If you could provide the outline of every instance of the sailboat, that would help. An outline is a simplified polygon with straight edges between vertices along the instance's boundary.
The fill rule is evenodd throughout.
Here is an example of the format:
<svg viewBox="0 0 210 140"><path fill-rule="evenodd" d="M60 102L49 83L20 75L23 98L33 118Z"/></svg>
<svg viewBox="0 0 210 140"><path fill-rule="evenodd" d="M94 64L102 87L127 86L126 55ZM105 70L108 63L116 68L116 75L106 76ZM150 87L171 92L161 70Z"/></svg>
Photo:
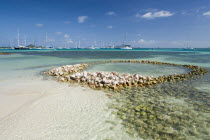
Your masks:
<svg viewBox="0 0 210 140"><path fill-rule="evenodd" d="M14 47L15 50L29 50L29 48L24 46L21 46L20 43L20 39L19 28L17 31L17 47ZM26 39L25 42L26 44Z"/></svg>
<svg viewBox="0 0 210 140"><path fill-rule="evenodd" d="M80 46L80 39L78 42L77 49L78 49L82 48Z"/></svg>
<svg viewBox="0 0 210 140"><path fill-rule="evenodd" d="M90 49L94 49L96 48L92 45L88 48Z"/></svg>
<svg viewBox="0 0 210 140"><path fill-rule="evenodd" d="M120 49L129 50L134 49L130 46L132 45L125 44L127 36L127 34L125 34L123 44L119 46L118 46L114 48Z"/></svg>
<svg viewBox="0 0 210 140"><path fill-rule="evenodd" d="M94 40L94 45L92 45L88 48L91 49L98 49L97 44L96 40L95 42Z"/></svg>
<svg viewBox="0 0 210 140"><path fill-rule="evenodd" d="M79 39L77 42L76 41L73 48L69 48L72 49L81 49L81 43Z"/></svg>
<svg viewBox="0 0 210 140"><path fill-rule="evenodd" d="M189 42L187 42L186 45L184 43L184 47L185 46L187 46L183 49L188 50L193 50L195 48L190 47Z"/></svg>
<svg viewBox="0 0 210 140"><path fill-rule="evenodd" d="M46 31L45 40L45 48L48 49L53 49L55 48L49 45L48 44L48 35Z"/></svg>

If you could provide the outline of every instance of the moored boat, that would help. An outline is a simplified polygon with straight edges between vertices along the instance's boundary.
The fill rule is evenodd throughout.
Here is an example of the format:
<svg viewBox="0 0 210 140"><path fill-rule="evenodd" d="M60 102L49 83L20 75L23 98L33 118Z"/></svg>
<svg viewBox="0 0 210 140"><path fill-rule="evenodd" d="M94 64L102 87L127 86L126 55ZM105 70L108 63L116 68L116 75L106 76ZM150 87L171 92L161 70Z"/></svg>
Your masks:
<svg viewBox="0 0 210 140"><path fill-rule="evenodd" d="M130 49L134 49L129 45L124 45L124 47L119 48L122 49L127 49L125 50Z"/></svg>
<svg viewBox="0 0 210 140"><path fill-rule="evenodd" d="M29 50L30 48L22 46L17 46L19 47L14 47L15 50Z"/></svg>

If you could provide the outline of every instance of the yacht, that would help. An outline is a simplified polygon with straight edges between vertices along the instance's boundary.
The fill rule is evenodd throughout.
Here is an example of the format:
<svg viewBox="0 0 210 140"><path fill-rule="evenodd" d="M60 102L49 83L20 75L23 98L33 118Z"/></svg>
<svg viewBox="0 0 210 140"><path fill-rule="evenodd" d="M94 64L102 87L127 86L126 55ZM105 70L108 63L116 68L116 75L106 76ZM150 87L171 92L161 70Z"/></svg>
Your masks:
<svg viewBox="0 0 210 140"><path fill-rule="evenodd" d="M17 46L19 47L14 47L15 50L29 50L30 48L23 46Z"/></svg>
<svg viewBox="0 0 210 140"><path fill-rule="evenodd" d="M190 46L188 41L185 45L184 43L185 48L183 49L188 50L193 50L195 48L191 47Z"/></svg>
<svg viewBox="0 0 210 140"><path fill-rule="evenodd" d="M125 45L120 48L121 49L125 49L127 50L134 49L130 46L132 45Z"/></svg>
<svg viewBox="0 0 210 140"><path fill-rule="evenodd" d="M93 45L88 48L90 49L96 49Z"/></svg>
<svg viewBox="0 0 210 140"><path fill-rule="evenodd" d="M127 50L134 49L130 46L132 45L127 45L123 44L119 46L114 47L116 48L114 49L122 49Z"/></svg>
<svg viewBox="0 0 210 140"><path fill-rule="evenodd" d="M23 46L20 45L20 37L19 30L18 28L17 35L17 47L14 47L15 50L29 50L30 48ZM26 42L26 41L25 40L25 42Z"/></svg>
<svg viewBox="0 0 210 140"><path fill-rule="evenodd" d="M114 48L127 50L134 49L130 46L132 45L125 44L127 39L127 32L124 37L124 39L122 45L118 46L117 46Z"/></svg>

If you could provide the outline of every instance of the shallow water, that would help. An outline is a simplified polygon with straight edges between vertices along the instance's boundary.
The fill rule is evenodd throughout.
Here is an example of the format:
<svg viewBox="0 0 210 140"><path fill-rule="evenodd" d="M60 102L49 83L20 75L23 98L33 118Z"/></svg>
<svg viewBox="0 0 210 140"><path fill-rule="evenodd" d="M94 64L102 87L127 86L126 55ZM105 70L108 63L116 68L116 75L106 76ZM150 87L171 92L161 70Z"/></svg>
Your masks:
<svg viewBox="0 0 210 140"><path fill-rule="evenodd" d="M186 69L182 67L169 66L163 65L156 65L148 64L130 63L108 63L104 64L100 64L91 66L85 70L89 72L96 71L113 72L117 72L121 74L125 74L127 73L134 74L138 74L144 76L154 76L156 77L164 75L171 75L177 73L175 74L180 74L189 72L189 69Z"/></svg>
<svg viewBox="0 0 210 140"><path fill-rule="evenodd" d="M207 92L203 92L193 87L195 81L186 81L188 82L166 83L155 86L146 88L139 88L125 89L120 91L114 92L112 97L115 101L115 103L111 104L109 108L115 108L117 116L123 120L123 124L131 135L138 133L142 137L146 139L208 139L210 135L210 108L210 94Z"/></svg>
<svg viewBox="0 0 210 140"><path fill-rule="evenodd" d="M156 105L158 114L170 116L176 119L173 115L173 111L178 109L182 114L183 122L189 113L195 118L188 118L186 124L195 123L196 129L192 132L188 131L195 126L179 124L179 128L172 125L179 135L187 139L201 139L208 138L209 122L209 113L210 77L209 73L196 79L188 81L184 81L177 83L165 83L154 87L142 89L136 88L130 89L123 91L116 92L113 97L115 99L108 99L102 91L95 91L86 87L82 87L78 86L74 87L64 83L59 83L49 78L45 79L41 72L63 65L115 59L128 59L151 60L181 64L192 64L204 67L210 71L210 53L207 51L173 51L169 50L161 51L97 51L40 51L12 51L12 55L6 56L0 55L0 94L1 98L0 107L0 138L4 139L27 138L31 138L35 135L40 139L56 139L60 138L65 139L78 137L81 139L140 139L140 137L153 137L156 133L162 137L168 137L157 131L151 134L151 128L143 128L145 133L138 133L138 129L134 126L131 128L122 118L117 115L112 116L111 112L121 105L132 107L138 104L142 103L146 106ZM101 64L90 68L91 71L101 70L106 71L116 71L122 73L138 73L146 76L149 75L157 76L165 74L180 73L187 72L183 68L161 66L145 64L138 65L130 64L110 64ZM114 103L118 104L114 107L107 109L108 105ZM164 103L164 107L161 108L158 103ZM84 129L92 128L86 133ZM121 92L129 93L122 96ZM70 131L76 135L70 135ZM78 114L83 116L77 118ZM140 102L138 99L145 99ZM99 126L97 122L102 122ZM163 123L153 123L156 125ZM191 135L196 132L196 136ZM73 99L79 102L73 102ZM121 120L124 127L121 126ZM100 99L100 104L97 103Z"/></svg>

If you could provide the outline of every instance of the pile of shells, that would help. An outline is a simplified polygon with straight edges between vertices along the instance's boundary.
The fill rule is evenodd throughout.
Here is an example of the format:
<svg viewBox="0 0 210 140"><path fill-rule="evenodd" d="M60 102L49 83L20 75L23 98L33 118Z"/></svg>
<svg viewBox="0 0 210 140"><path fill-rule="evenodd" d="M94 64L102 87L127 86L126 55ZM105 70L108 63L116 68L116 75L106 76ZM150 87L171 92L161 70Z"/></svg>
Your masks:
<svg viewBox="0 0 210 140"><path fill-rule="evenodd" d="M53 76L57 76L58 80L64 82L74 82L83 83L88 85L92 88L98 88L96 89L105 88L105 89L110 88L116 90L123 87L126 88L126 87L135 86L145 87L165 82L171 82L181 80L186 80L194 76L198 75L202 75L206 73L208 71L205 69L197 66L191 65L181 65L170 63L159 62L155 61L133 60L111 60L109 61L105 61L92 63L84 64L68 65L52 69L52 70L45 72L49 75ZM189 72L185 74L181 74L165 75L157 77L146 77L136 74L130 75L132 74L126 74L120 75L119 73L113 72L86 72L84 71L88 66L93 65L105 63L142 63L153 64L164 65L181 66L190 69L190 72ZM85 72L80 72L83 71Z"/></svg>
<svg viewBox="0 0 210 140"><path fill-rule="evenodd" d="M119 86L120 87L124 87L134 85L138 86L138 85L153 81L153 77L146 77L136 74L130 75L132 74L126 74L120 75L119 73L115 72L88 72L84 71L86 72L78 73L71 75L65 76L63 80L66 81L71 81L71 80L75 81L79 83L87 83L90 87L97 88L111 88L117 90Z"/></svg>
<svg viewBox="0 0 210 140"><path fill-rule="evenodd" d="M1 52L0 51L0 55L11 55L11 53Z"/></svg>
<svg viewBox="0 0 210 140"><path fill-rule="evenodd" d="M76 73L81 71L88 67L88 64L76 64L74 65L68 65L56 68L53 69L46 72L44 73L52 76L63 76Z"/></svg>

